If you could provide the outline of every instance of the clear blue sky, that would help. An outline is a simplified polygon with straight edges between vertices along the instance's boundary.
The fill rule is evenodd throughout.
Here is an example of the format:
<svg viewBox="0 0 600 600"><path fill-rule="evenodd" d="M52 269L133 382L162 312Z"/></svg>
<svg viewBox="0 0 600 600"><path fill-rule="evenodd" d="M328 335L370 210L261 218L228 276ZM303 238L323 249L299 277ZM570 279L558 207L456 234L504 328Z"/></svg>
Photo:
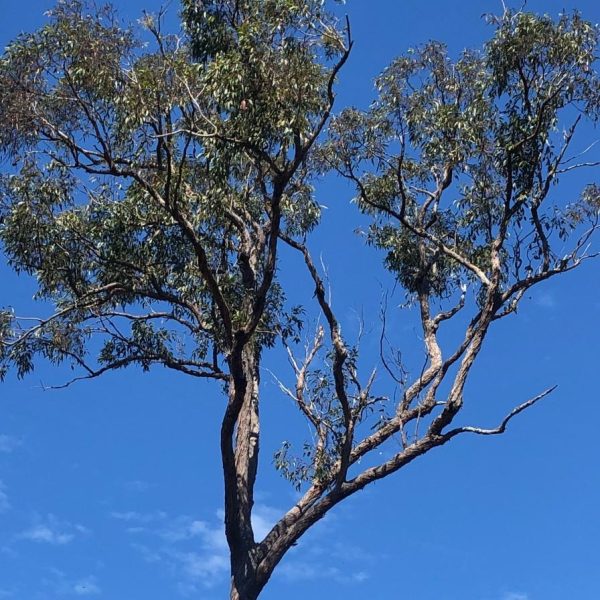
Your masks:
<svg viewBox="0 0 600 600"><path fill-rule="evenodd" d="M600 415L598 368L600 292L597 262L543 287L524 302L517 317L503 322L493 333L468 389L467 422L493 426L510 408L552 384L560 384L556 393L514 421L504 437L461 439L416 462L403 472L357 495L321 523L287 556L265 591L263 599L432 600L597 600L600 596L600 492L598 434ZM131 369L60 391L42 391L41 384L59 383L64 375L43 366L23 382L10 378L0 388L0 600L50 600L80 596L110 600L222 599L228 595L227 555L221 528L222 490L218 452L218 422L224 405L217 389L159 370L146 375ZM480 44L490 32L480 14L501 9L501 2L433 0L348 0L347 7L357 45L340 84L339 104L367 105L372 96L371 81L392 57L428 39L443 39L454 52ZM350 324L356 311L373 309L383 277L376 252L362 249L347 202L349 193L346 187L330 183L319 190L320 200L329 207L314 245L328 266L337 306ZM285 428L283 400L265 372L265 449L258 493L257 526L262 530L294 501L294 491L274 473L269 459ZM0 7L0 44L4 47L18 32L39 26L52 3L39 0L2 0ZM15 278L3 264L0 268L0 303L31 310L32 282ZM528 9L552 14L577 8L590 20L600 22L600 4L592 0L528 1ZM115 1L125 17L135 19L144 8L157 10L156 0ZM419 344L415 330L405 327L405 344ZM599 180L597 172L587 173L589 181ZM576 192L566 183L566 195Z"/></svg>

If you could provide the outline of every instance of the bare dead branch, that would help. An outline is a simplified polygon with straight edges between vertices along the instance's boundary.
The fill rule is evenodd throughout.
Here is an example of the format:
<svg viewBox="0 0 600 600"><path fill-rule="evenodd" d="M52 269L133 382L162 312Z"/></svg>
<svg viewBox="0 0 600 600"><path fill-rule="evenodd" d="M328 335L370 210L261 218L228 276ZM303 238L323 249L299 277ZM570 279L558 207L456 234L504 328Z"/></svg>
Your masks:
<svg viewBox="0 0 600 600"><path fill-rule="evenodd" d="M553 392L558 386L554 385L532 398L514 408L502 421L496 428L488 429L476 427L466 426L456 428L444 434L445 438L450 439L462 433L471 433L479 435L496 435L504 433L508 424L514 417L522 412Z"/></svg>

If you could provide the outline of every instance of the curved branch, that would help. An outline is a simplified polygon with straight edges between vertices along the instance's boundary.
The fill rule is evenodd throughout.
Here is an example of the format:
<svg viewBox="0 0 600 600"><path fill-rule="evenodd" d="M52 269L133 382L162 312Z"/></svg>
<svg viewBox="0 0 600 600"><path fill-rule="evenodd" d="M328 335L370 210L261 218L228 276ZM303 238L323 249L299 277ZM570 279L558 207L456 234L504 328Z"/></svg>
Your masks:
<svg viewBox="0 0 600 600"><path fill-rule="evenodd" d="M456 428L444 434L444 437L448 440L462 433L472 433L480 435L496 435L504 433L509 422L516 416L539 401L553 392L558 386L554 385L532 398L514 408L502 421L496 428L488 429L466 426Z"/></svg>

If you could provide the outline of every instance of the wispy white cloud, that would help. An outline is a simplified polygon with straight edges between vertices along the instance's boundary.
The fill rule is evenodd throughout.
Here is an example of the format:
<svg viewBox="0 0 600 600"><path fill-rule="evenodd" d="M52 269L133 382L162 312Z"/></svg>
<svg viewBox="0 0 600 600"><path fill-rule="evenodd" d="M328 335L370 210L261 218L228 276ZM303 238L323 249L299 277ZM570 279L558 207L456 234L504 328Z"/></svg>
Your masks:
<svg viewBox="0 0 600 600"><path fill-rule="evenodd" d="M324 579L342 584L352 584L361 583L367 580L369 576L367 572L363 570L351 570L347 565L344 569L333 566L326 566L315 561L291 560L283 563L279 569L279 575L291 582L295 583L301 581L314 581Z"/></svg>
<svg viewBox="0 0 600 600"><path fill-rule="evenodd" d="M521 592L507 592L502 598L502 600L530 600L530 596L528 594Z"/></svg>
<svg viewBox="0 0 600 600"><path fill-rule="evenodd" d="M265 504L258 504L255 505L252 517L252 523L256 539L260 541L265 538L265 537L277 521L281 516L281 511Z"/></svg>
<svg viewBox="0 0 600 600"><path fill-rule="evenodd" d="M557 302L556 297L551 293L547 292L543 292L535 297L534 301L536 305L542 308L548 309L552 309L557 306ZM517 595L516 600L521 600Z"/></svg>
<svg viewBox="0 0 600 600"><path fill-rule="evenodd" d="M167 513L160 511L146 512L129 511L125 512L111 512L110 515L113 519L129 522L142 523L147 524L163 520L167 518Z"/></svg>
<svg viewBox="0 0 600 600"><path fill-rule="evenodd" d="M147 527L139 526L130 526L132 527L127 527L125 531L128 533L133 534L139 534L147 532Z"/></svg>
<svg viewBox="0 0 600 600"><path fill-rule="evenodd" d="M36 525L21 533L20 538L38 542L47 542L47 543L60 545L69 543L74 538L73 534L55 531L46 525Z"/></svg>
<svg viewBox="0 0 600 600"><path fill-rule="evenodd" d="M37 519L38 522L34 523L30 528L18 534L17 538L34 542L43 543L47 543L53 545L64 545L69 543L75 539L78 535L85 535L90 533L88 529L81 525L58 520L54 515L50 514L43 520Z"/></svg>
<svg viewBox="0 0 600 600"><path fill-rule="evenodd" d="M147 563L157 564L175 576L177 589L183 597L197 595L225 580L229 569L229 556L224 532L222 512L216 513L215 518L209 521L197 519L184 515L173 517L159 511L152 513L112 513L112 517L131 524L140 524L144 526L130 527L126 528L126 532L138 538L131 545Z"/></svg>
<svg viewBox="0 0 600 600"><path fill-rule="evenodd" d="M174 548L167 552L172 560L178 564L181 578L178 587L179 591L184 595L198 594L201 589L209 589L226 578L229 571L229 553L223 525L224 517L223 511L219 510L216 514L216 518L210 522L203 520L195 520L188 517L179 517L171 521L168 526L159 531L160 537L171 545L176 545L186 541L194 539L194 551L180 551ZM254 508L252 519L256 539L263 539L280 516L281 511L265 504L257 504ZM200 546L200 551L195 550L196 546Z"/></svg>
<svg viewBox="0 0 600 600"><path fill-rule="evenodd" d="M195 538L203 539L212 545L219 539L221 530L218 526L212 526L205 521L193 519L187 516L180 516L171 520L156 532L162 539L169 543L176 543L181 542Z"/></svg>
<svg viewBox="0 0 600 600"><path fill-rule="evenodd" d="M142 480L133 480L125 482L124 487L127 491L141 493L146 491L152 487L150 483Z"/></svg>
<svg viewBox="0 0 600 600"><path fill-rule="evenodd" d="M6 487L0 479L0 513L5 512L10 509L10 503L8 499L8 496L6 492Z"/></svg>
<svg viewBox="0 0 600 600"><path fill-rule="evenodd" d="M298 548L292 549L289 554L285 557L276 574L291 583L307 581L331 580L341 585L349 584L356 585L367 581L370 577L369 571L385 556L381 554L374 554L351 542L341 532L347 523L341 515L330 515L317 527L300 540Z"/></svg>
<svg viewBox="0 0 600 600"><path fill-rule="evenodd" d="M125 530L127 533L134 534L140 534L148 532L150 528L155 527L157 522L163 521L167 515L162 511L147 512L145 513L134 511L130 511L126 512L111 512L110 517L116 520L124 522L128 524Z"/></svg>
<svg viewBox="0 0 600 600"><path fill-rule="evenodd" d="M22 441L17 437L5 434L0 434L0 453L10 453L22 445Z"/></svg>
<svg viewBox="0 0 600 600"><path fill-rule="evenodd" d="M186 595L198 594L199 590L210 588L224 580L227 575L229 568L229 559L227 555L219 550L212 552L173 552L169 553L170 557L179 567L179 578L178 587L179 591Z"/></svg>
<svg viewBox="0 0 600 600"><path fill-rule="evenodd" d="M229 559L227 543L224 532L222 515L219 511L214 522L190 519L186 517L180 517L174 520L169 527L159 532L160 537L170 545L162 551L175 563L179 578L178 589L182 595L197 595L201 589L209 589L225 579L229 569ZM183 550L184 542L194 539L194 551Z"/></svg>
<svg viewBox="0 0 600 600"><path fill-rule="evenodd" d="M140 554L143 560L148 563L161 563L163 559L162 555L160 551L153 550L145 544L137 543L133 543L129 546L139 554Z"/></svg>
<svg viewBox="0 0 600 600"><path fill-rule="evenodd" d="M48 568L49 576L41 580L44 586L52 591L53 597L60 596L70 597L75 596L84 597L101 595L102 591L98 583L97 578L92 575L79 578L73 578L68 576L65 572L55 568Z"/></svg>
<svg viewBox="0 0 600 600"><path fill-rule="evenodd" d="M124 531L137 537L131 546L146 562L158 565L176 578L176 586L182 596L206 596L216 585L225 581L229 572L229 553L223 526L224 515L222 511L217 511L213 519L203 520L184 515L173 517L158 511L153 513L138 513L134 512L112 513L112 517L128 524ZM335 520L329 519L321 529L322 533L302 543L302 559L297 559L293 551L278 570L280 576L291 583L303 580L333 580L341 584L360 584L369 578L368 568L376 559L360 548L334 540L331 530L336 528ZM252 519L256 540L262 540L281 516L282 511L263 503L256 503Z"/></svg>

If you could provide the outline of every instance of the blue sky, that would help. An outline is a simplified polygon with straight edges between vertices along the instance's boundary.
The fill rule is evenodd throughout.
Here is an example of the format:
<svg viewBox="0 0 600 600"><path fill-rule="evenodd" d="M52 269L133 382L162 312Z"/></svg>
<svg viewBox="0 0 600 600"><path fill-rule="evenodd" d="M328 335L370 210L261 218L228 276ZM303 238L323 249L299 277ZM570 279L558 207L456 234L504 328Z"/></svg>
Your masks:
<svg viewBox="0 0 600 600"><path fill-rule="evenodd" d="M266 600L316 598L436 600L595 600L600 597L600 490L598 436L600 417L598 361L599 266L596 262L538 289L523 304L517 317L504 321L492 333L469 384L465 422L492 427L510 408L553 384L560 385L553 395L512 422L505 436L483 439L463 438L417 461L397 475L353 497L318 525L284 560L262 596ZM221 525L222 488L218 453L218 424L223 405L218 389L159 369L146 375L134 369L58 391L43 391L42 384L60 383L66 374L42 366L23 382L10 377L0 388L0 600L47 600L85 597L111 600L220 599L228 596L227 553ZM351 103L366 106L372 97L371 81L394 56L428 39L443 39L453 52L480 44L490 32L480 15L501 9L501 3L484 1L349 0L346 7L351 19L356 45L339 87L339 107ZM357 312L371 312L387 277L379 267L381 257L353 234L357 216L346 207L350 192L345 186L328 181L317 192L326 206L322 230L313 238L314 248L327 265L336 304L351 328ZM269 461L290 415L274 381L264 372L265 447L257 501L256 528L262 532L293 502L296 492L275 473ZM51 3L38 0L2 0L0 7L0 44L4 46L19 32L40 26ZM32 311L33 283L16 277L0 265L0 303ZM577 8L591 21L600 22L600 5L592 0L564 1L528 1L528 9L552 14ZM114 2L127 19L159 6L154 0ZM397 322L406 344L419 344L410 312ZM564 193L575 193L574 183L565 182ZM587 172L588 181L598 180L597 173Z"/></svg>

